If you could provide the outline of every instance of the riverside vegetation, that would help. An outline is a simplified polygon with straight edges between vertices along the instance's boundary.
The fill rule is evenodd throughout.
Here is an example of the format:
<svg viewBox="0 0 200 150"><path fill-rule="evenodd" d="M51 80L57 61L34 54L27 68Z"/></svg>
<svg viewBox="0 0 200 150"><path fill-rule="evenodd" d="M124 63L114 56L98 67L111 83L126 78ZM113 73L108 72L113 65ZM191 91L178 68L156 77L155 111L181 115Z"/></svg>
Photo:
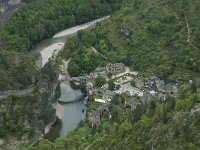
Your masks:
<svg viewBox="0 0 200 150"><path fill-rule="evenodd" d="M29 88L33 89L30 92L24 95L20 95L14 93L9 96L0 99L0 135L4 142L2 146L6 146L6 145L12 137L16 137L20 140L23 135L28 135L28 138L32 139L37 131L40 135L44 127L55 119L55 109L54 111L51 104L59 97L59 83L57 87L59 70L59 59L51 60L41 69L37 68L34 61L37 60L39 56L36 52L31 51L40 41L53 35L57 32L69 27L84 23L103 16L111 14L120 6L121 0L108 1L104 0L99 0L95 1L91 0L57 0L59 1L49 0L42 3L34 3L18 10L14 14L8 21L5 27L0 32L0 92L9 92L9 90L19 90ZM56 94L53 93L56 88Z"/></svg>

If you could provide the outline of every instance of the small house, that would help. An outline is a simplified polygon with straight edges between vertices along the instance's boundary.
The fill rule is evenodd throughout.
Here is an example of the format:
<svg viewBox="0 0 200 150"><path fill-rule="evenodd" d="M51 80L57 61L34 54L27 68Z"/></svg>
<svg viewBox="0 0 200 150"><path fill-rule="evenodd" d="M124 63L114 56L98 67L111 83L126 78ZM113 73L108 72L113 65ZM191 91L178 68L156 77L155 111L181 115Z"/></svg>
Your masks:
<svg viewBox="0 0 200 150"><path fill-rule="evenodd" d="M89 83L87 83L86 87L86 91L88 95L92 95L93 93L94 87L93 89L93 85L90 81Z"/></svg>
<svg viewBox="0 0 200 150"><path fill-rule="evenodd" d="M103 99L108 100L106 101L111 101L112 98L115 93L111 91L105 91L103 95Z"/></svg>
<svg viewBox="0 0 200 150"><path fill-rule="evenodd" d="M126 107L129 108L133 109L132 110L136 109L137 106L141 104L138 102L133 98L133 99L126 103Z"/></svg>
<svg viewBox="0 0 200 150"><path fill-rule="evenodd" d="M108 105L106 104L105 104L101 106L95 111L91 112L90 111L87 115L88 119L92 124L92 127L95 123L96 125L100 124L100 118L104 113L109 111Z"/></svg>
<svg viewBox="0 0 200 150"><path fill-rule="evenodd" d="M122 73L126 71L126 68L124 64L122 63L117 63L113 64L109 63L106 65L106 69L107 73L117 74Z"/></svg>
<svg viewBox="0 0 200 150"><path fill-rule="evenodd" d="M139 88L140 89L142 89L144 86L144 81L140 80L142 79L136 78L135 81L135 86Z"/></svg>
<svg viewBox="0 0 200 150"><path fill-rule="evenodd" d="M95 123L96 125L100 124L100 116L99 112L95 111L93 112L89 112L87 116L87 117L90 123L91 121L92 125L92 127Z"/></svg>

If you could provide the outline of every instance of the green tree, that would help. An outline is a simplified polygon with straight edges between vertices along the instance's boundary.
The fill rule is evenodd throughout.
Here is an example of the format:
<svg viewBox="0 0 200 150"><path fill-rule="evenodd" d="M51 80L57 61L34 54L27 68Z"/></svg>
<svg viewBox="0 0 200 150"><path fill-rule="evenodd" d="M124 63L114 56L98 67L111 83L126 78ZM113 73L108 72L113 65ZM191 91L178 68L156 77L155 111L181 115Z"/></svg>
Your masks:
<svg viewBox="0 0 200 150"><path fill-rule="evenodd" d="M38 147L38 150L48 150L46 149L50 150L54 150L54 148L52 147L54 147L52 143L46 139L42 141L41 141L37 147Z"/></svg>
<svg viewBox="0 0 200 150"><path fill-rule="evenodd" d="M110 72L107 73L108 78L111 78L112 77L112 73Z"/></svg>
<svg viewBox="0 0 200 150"><path fill-rule="evenodd" d="M72 62L68 63L70 64L68 68L68 71L71 76L76 76L80 75L81 71L78 65L74 62L70 63Z"/></svg>
<svg viewBox="0 0 200 150"><path fill-rule="evenodd" d="M133 80L131 80L130 84L134 87L135 87L135 81Z"/></svg>
<svg viewBox="0 0 200 150"><path fill-rule="evenodd" d="M54 95L56 101L57 100L59 99L61 95L60 82L58 82L58 83L55 90L55 97Z"/></svg>
<svg viewBox="0 0 200 150"><path fill-rule="evenodd" d="M106 83L106 79L102 77L101 78L100 76L95 79L95 84L97 87L101 87Z"/></svg>
<svg viewBox="0 0 200 150"><path fill-rule="evenodd" d="M109 80L108 82L108 86L109 90L114 90L115 86L115 84L113 80Z"/></svg>

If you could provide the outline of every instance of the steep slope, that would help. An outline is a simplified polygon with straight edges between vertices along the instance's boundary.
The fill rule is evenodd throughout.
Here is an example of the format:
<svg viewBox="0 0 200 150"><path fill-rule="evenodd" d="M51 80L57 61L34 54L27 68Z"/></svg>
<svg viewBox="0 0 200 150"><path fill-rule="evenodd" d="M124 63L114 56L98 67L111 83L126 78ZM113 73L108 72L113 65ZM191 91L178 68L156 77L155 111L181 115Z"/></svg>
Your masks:
<svg viewBox="0 0 200 150"><path fill-rule="evenodd" d="M82 37L86 36L86 42L79 43L81 49L82 44L87 47L92 45L101 53L109 58L113 62L123 62L127 65L132 67L133 69L141 71L144 75L155 74L162 76L164 78L175 81L182 81L199 78L200 68L200 47L199 43L200 35L199 21L200 11L200 2L196 0L191 1L187 0L182 1L170 0L163 1L159 0L136 0L132 1L127 1L127 4L111 18L97 27L92 33L83 35ZM87 37L89 37L92 36L91 40L88 41Z"/></svg>
<svg viewBox="0 0 200 150"><path fill-rule="evenodd" d="M31 57L27 55L22 53L18 53L10 51L7 51L0 49L0 91L7 90L20 89L28 86L32 84L32 79L34 78L36 74L36 70L35 63Z"/></svg>
<svg viewBox="0 0 200 150"><path fill-rule="evenodd" d="M106 28L102 27L106 38L105 42L108 47L109 55L111 56L113 61L122 61L136 69L144 72L145 73L157 73L158 75L167 76L171 75L172 79L178 80L181 75L183 80L184 78L190 79L190 76L195 77L199 76L200 70L199 66L200 48L199 42L200 34L199 24L200 8L200 3L198 0L190 1L179 1L169 0L165 1L155 0L152 1L148 0L143 1L134 1L122 9L111 21L106 24Z"/></svg>

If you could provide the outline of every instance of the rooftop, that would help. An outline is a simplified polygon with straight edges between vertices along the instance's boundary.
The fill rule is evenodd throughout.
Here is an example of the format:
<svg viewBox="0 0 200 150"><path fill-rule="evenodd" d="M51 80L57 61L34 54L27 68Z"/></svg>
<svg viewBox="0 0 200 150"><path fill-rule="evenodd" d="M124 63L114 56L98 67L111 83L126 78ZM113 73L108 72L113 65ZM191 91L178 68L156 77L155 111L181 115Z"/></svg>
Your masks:
<svg viewBox="0 0 200 150"><path fill-rule="evenodd" d="M111 91L107 91L103 94L106 96L113 96L115 93Z"/></svg>
<svg viewBox="0 0 200 150"><path fill-rule="evenodd" d="M122 63L117 63L111 64L113 63L108 63L107 66L118 67L124 67L126 66Z"/></svg>

